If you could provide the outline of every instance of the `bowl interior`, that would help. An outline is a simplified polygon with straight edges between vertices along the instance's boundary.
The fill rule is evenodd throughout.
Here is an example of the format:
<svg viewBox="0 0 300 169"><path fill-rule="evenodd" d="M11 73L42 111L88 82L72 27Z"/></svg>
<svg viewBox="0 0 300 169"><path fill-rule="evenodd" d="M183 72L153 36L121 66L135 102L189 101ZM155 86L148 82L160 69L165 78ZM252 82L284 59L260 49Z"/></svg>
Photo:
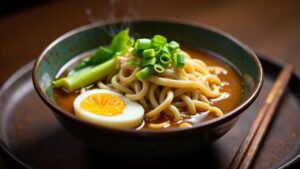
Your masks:
<svg viewBox="0 0 300 169"><path fill-rule="evenodd" d="M132 21L128 26L131 32L134 37L151 37L155 34L161 34L165 36L169 39L175 40L188 47L207 51L215 53L227 61L238 70L242 77L244 90L244 95L243 93L241 104L249 99L257 89L260 83L262 74L260 64L252 51L230 36L210 28L207 28L190 24L184 24L175 22L157 21ZM39 64L36 70L39 86L49 99L55 104L52 92L52 82L60 68L71 59L79 54L98 47L100 45L105 45L109 43L114 33L124 28L124 24L116 22L118 23L110 23L102 25L93 25L79 28L66 34L59 38L54 42L44 51L39 59Z"/></svg>

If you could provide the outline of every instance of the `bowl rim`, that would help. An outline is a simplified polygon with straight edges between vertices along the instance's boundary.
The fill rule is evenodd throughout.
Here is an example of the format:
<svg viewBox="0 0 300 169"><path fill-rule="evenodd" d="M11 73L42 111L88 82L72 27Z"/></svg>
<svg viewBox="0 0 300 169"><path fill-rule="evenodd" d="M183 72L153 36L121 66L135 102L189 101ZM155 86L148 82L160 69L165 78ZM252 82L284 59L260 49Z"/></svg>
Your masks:
<svg viewBox="0 0 300 169"><path fill-rule="evenodd" d="M158 131L154 130L141 130L125 129L113 128L104 126L100 126L83 120L78 118L73 114L66 112L52 101L49 98L43 91L39 83L38 76L38 70L39 66L45 55L50 49L63 40L83 31L110 24L119 23L123 20L118 19L111 21L105 21L97 22L81 26L70 31L62 35L49 44L38 57L35 62L33 68L32 74L34 87L40 97L52 110L52 112L58 113L66 118L73 120L85 125L105 131L112 133L116 133L120 134L142 136L146 135L161 136L168 134L178 134L188 133L202 129L211 128L236 117L240 114L252 104L260 92L262 87L263 79L263 69L261 64L257 56L248 46L241 42L231 35L223 31L211 26L201 23L194 21L175 18L163 17L137 17L132 19L128 22L162 22L179 24L196 27L210 31L226 38L230 40L247 52L255 62L258 69L258 83L253 93L247 99L232 110L224 115L198 124L194 124L191 128L172 128Z"/></svg>

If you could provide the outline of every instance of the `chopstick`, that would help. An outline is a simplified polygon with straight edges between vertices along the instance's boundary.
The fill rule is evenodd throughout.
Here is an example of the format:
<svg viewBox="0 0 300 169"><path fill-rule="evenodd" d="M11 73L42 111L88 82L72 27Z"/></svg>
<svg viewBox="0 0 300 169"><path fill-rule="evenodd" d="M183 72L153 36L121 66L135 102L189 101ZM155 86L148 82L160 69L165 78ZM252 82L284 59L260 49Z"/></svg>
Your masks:
<svg viewBox="0 0 300 169"><path fill-rule="evenodd" d="M260 110L253 124L252 125L248 134L244 140L234 158L229 166L229 169L248 169L251 165L258 150L262 142L264 136L275 113L280 100L288 84L292 74L292 65L287 65L280 73L276 80L276 81L270 92L267 97L263 106Z"/></svg>

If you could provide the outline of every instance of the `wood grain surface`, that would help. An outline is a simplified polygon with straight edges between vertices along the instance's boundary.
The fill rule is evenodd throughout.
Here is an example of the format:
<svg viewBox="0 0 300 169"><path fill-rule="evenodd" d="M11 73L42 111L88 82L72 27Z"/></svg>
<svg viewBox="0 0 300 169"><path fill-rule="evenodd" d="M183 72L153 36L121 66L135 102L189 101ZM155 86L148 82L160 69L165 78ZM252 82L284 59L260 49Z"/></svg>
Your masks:
<svg viewBox="0 0 300 169"><path fill-rule="evenodd" d="M23 9L0 15L0 85L21 66L36 58L42 51L45 47L59 36L77 27L93 22L100 22L120 18L127 20L133 17L141 17L145 16L150 17L157 16L178 18L197 22L210 25L229 33L256 51L279 59L287 63L292 63L296 71L300 72L300 1L294 0L286 0L262 1L258 0L246 1L194 0L119 0L50 0L23 8ZM3 166L3 161L0 157L0 166Z"/></svg>

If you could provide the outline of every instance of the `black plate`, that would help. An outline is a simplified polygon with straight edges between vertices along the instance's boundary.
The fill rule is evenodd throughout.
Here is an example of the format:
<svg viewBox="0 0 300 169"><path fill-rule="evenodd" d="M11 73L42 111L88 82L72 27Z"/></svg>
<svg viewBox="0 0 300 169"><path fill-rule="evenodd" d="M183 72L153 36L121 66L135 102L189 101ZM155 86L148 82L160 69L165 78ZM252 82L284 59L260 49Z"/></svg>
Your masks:
<svg viewBox="0 0 300 169"><path fill-rule="evenodd" d="M220 169L227 168L243 139L246 135L256 115L280 70L282 69L283 64L272 60L266 57L260 56L265 72L265 78L262 91L255 103L244 113L233 128L223 137L207 148L193 154L189 154L173 159L156 159L155 161L151 159L119 159L89 149L74 138L59 124L50 111L44 104L37 95L33 87L31 77L32 62L28 64L15 73L2 87L0 94L0 134L2 147L9 156L22 165L28 168L49 169L85 169L89 168L94 169L109 165L114 166L115 164L134 165L161 167L173 164L186 167L196 164L204 168L216 168ZM300 157L300 117L299 106L300 94L299 90L300 82L300 77L294 74L288 89L281 103L276 116L273 122L262 146L254 162L253 168L257 169L266 168L287 168L296 162Z"/></svg>

